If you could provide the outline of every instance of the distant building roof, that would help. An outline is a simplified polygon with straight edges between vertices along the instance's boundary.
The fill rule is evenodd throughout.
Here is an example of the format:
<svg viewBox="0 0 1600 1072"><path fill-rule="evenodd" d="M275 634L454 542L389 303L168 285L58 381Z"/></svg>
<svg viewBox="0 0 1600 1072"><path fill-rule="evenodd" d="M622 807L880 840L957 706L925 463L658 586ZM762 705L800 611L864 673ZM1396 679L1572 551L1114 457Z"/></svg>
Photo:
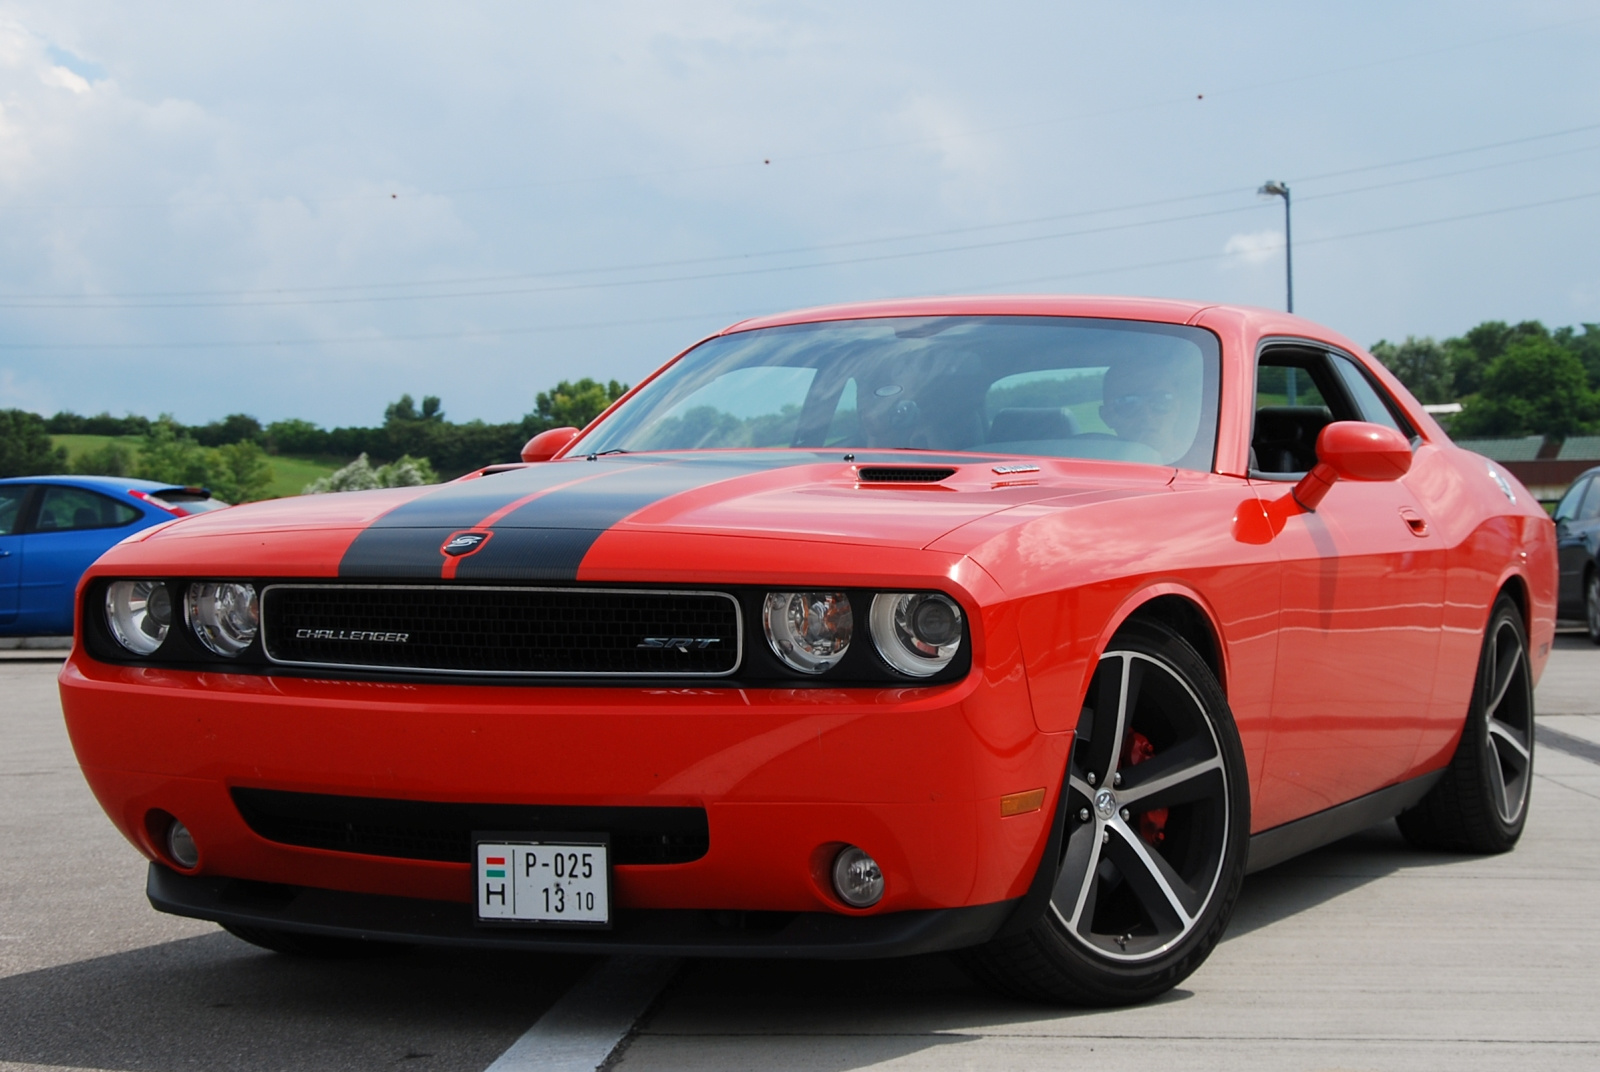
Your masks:
<svg viewBox="0 0 1600 1072"><path fill-rule="evenodd" d="M1469 439L1454 439L1456 445L1494 460L1504 462L1536 460L1545 438L1540 434L1531 436ZM1599 437L1580 437L1586 439Z"/></svg>
<svg viewBox="0 0 1600 1072"><path fill-rule="evenodd" d="M1595 460L1600 461L1600 436L1570 436L1563 442L1558 458L1563 461L1574 460Z"/></svg>

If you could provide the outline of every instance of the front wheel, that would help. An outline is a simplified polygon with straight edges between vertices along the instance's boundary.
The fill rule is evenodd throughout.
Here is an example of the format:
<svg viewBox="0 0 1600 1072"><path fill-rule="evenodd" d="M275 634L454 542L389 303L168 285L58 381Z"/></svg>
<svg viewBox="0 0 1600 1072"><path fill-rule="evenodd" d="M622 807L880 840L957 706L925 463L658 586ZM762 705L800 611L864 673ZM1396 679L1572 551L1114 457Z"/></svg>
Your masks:
<svg viewBox="0 0 1600 1072"><path fill-rule="evenodd" d="M1248 849L1249 796L1243 752L1227 702L1214 676L1187 642L1162 626L1136 622L1122 629L1099 661L1078 726L1066 782L1066 834L1060 859L1045 864L1059 869L1048 908L1030 929L1012 937L996 939L965 954L966 962L978 978L1024 997L1083 1005L1119 1005L1147 1000L1170 989L1198 968L1223 934L1241 886Z"/></svg>
<svg viewBox="0 0 1600 1072"><path fill-rule="evenodd" d="M1486 853L1508 852L1519 839L1525 825L1533 772L1534 706L1526 637L1517 603L1503 593L1492 607L1473 690L1472 700L1455 754L1440 780L1416 806L1397 817L1400 830L1412 844L1425 848Z"/></svg>

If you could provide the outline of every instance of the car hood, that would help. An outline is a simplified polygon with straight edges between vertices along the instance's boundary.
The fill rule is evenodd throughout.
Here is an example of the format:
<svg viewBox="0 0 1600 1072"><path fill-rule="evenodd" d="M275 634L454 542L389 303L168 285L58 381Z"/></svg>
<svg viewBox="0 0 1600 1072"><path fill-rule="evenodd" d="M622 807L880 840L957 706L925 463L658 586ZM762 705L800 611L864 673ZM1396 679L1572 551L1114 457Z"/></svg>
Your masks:
<svg viewBox="0 0 1600 1072"><path fill-rule="evenodd" d="M1027 505L1060 505L1158 491L1171 481L1173 469L1128 463L906 452L860 454L848 460L841 453L772 450L612 456L541 463L428 487L301 497L233 508L170 525L130 555L170 558L174 541L186 543L185 561L228 560L228 570L367 578L576 579L587 558L607 537L636 549L650 546L647 537L691 537L739 537L919 550L976 521Z"/></svg>

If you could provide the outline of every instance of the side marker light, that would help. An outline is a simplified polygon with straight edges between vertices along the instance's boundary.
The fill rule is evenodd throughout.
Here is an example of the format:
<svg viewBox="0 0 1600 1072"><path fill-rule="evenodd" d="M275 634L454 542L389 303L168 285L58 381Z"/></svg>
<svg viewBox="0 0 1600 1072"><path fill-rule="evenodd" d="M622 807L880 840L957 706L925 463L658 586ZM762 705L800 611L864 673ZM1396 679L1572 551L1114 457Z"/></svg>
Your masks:
<svg viewBox="0 0 1600 1072"><path fill-rule="evenodd" d="M1046 793L1046 789L1038 788L1033 790L1005 795L1000 799L1000 811L1002 818L1029 813L1039 810L1042 806Z"/></svg>

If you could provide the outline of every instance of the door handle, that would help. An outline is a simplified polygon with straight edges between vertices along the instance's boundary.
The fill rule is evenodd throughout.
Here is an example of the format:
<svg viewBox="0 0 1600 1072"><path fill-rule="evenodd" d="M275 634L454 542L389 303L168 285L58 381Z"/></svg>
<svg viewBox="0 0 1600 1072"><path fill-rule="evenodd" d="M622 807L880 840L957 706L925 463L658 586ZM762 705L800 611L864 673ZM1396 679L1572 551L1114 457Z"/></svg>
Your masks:
<svg viewBox="0 0 1600 1072"><path fill-rule="evenodd" d="M1420 537L1428 536L1429 527L1426 519L1417 512L1409 508L1402 507L1399 512L1413 535Z"/></svg>
<svg viewBox="0 0 1600 1072"><path fill-rule="evenodd" d="M0 550L0 558L10 557L11 553L10 551Z"/></svg>

